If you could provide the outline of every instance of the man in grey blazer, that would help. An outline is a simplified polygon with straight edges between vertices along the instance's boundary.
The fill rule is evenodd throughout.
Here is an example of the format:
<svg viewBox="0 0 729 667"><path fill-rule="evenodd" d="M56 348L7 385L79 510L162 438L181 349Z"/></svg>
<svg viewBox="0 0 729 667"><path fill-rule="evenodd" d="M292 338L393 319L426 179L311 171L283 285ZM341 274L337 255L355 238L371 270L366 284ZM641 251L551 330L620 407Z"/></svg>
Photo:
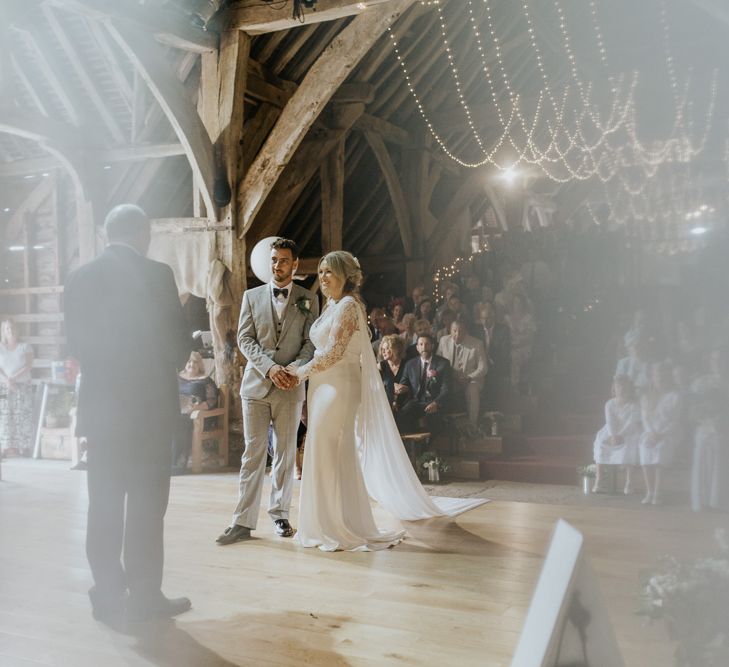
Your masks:
<svg viewBox="0 0 729 667"><path fill-rule="evenodd" d="M462 320L458 319L451 324L450 333L440 339L436 353L451 362L454 393L462 395L466 403L470 429L475 434L478 429L478 425L480 402L480 395L487 372L487 363L483 343L468 334L466 325Z"/></svg>
<svg viewBox="0 0 729 667"><path fill-rule="evenodd" d="M267 454L269 425L273 426L273 446L272 485L268 511L275 524L276 534L289 538L295 533L288 520L292 494L297 432L304 399L304 386L284 371L289 364L303 365L313 357L314 347L309 338L309 328L318 315L318 302L314 294L295 284L291 279L298 265L298 250L294 241L278 238L271 246L271 264L273 277L270 283L244 292L238 330L238 344L247 361L241 387L245 448L241 464L238 501L231 524L216 540L219 545L227 545L249 538L257 523Z"/></svg>

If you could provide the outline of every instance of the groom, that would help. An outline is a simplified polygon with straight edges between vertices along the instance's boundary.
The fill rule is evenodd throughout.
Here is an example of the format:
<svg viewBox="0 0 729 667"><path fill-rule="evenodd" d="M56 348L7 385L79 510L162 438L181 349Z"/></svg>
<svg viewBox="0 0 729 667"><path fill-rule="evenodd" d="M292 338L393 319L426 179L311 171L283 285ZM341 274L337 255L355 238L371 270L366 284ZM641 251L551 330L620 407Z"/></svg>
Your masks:
<svg viewBox="0 0 729 667"><path fill-rule="evenodd" d="M238 502L230 525L216 540L219 545L227 545L249 538L257 523L268 447L269 425L273 426L273 450L272 485L268 511L275 524L276 533L283 537L293 537L294 531L288 520L289 510L292 494L297 431L304 399L304 384L299 385L284 369L290 364L303 365L313 357L314 347L309 338L309 328L318 315L318 302L314 294L293 283L292 278L298 266L298 250L294 241L278 238L271 246L271 266L273 277L269 284L246 291L243 297L238 330L238 344L247 361L241 387L245 448L241 464Z"/></svg>

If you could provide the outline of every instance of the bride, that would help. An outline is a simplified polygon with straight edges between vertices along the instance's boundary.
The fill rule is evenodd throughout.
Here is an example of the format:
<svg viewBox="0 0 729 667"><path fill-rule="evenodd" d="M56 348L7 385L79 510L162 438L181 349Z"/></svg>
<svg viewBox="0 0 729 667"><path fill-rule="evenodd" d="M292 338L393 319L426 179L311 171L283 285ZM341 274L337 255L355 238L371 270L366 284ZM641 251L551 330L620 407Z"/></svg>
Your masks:
<svg viewBox="0 0 729 667"><path fill-rule="evenodd" d="M323 257L319 265L320 286L328 302L322 316L311 326L310 337L316 348L314 358L303 366L286 369L301 381L308 379L308 430L299 503L298 540L305 547L318 547L324 551L384 549L398 543L404 536L404 531L381 531L374 523L369 497L400 520L416 520L442 516L455 516L487 501L429 497L421 485L407 456L390 410L371 346L363 307L358 295L362 274L357 258L344 251L334 251Z"/></svg>

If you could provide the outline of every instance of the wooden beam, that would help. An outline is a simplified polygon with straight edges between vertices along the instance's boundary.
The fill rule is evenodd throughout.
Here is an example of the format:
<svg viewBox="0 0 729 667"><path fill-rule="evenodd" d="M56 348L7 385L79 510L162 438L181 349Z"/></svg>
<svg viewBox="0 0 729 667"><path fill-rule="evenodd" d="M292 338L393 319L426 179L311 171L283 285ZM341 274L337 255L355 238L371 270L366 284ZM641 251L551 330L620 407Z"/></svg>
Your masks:
<svg viewBox="0 0 729 667"><path fill-rule="evenodd" d="M81 125L81 116L77 106L77 102L69 92L69 87L63 72L59 67L57 59L50 53L44 39L29 30L23 29L22 32L29 47L34 51L38 67L49 85L60 102L73 125L77 126Z"/></svg>
<svg viewBox="0 0 729 667"><path fill-rule="evenodd" d="M364 133L370 132L379 134L384 141L406 148L411 148L415 146L414 140L408 132L408 131L384 119L368 114L363 114L358 120L353 128Z"/></svg>
<svg viewBox="0 0 729 667"><path fill-rule="evenodd" d="M61 25L54 11L51 7L44 5L42 11L44 16L81 83L89 99L109 131L116 143L121 144L125 142L125 137L120 126L115 117L106 104L96 84L93 80L84 62L84 58L79 54L71 39Z"/></svg>
<svg viewBox="0 0 729 667"><path fill-rule="evenodd" d="M130 111L132 111L133 89L119 61L116 53L111 46L107 32L103 28L97 21L82 18L83 22L92 35L103 57L107 67L118 88L121 92L124 99Z"/></svg>
<svg viewBox="0 0 729 667"><path fill-rule="evenodd" d="M92 156L97 164L106 164L122 162L131 162L185 155L184 147L178 143L171 143L167 144L154 144L122 147L101 151L86 151L85 155ZM41 173L56 169L63 168L63 164L57 159L50 155L45 157L14 161L0 164L0 177L15 177Z"/></svg>
<svg viewBox="0 0 729 667"><path fill-rule="evenodd" d="M243 0L231 6L228 12L228 27L242 30L251 35L287 30L301 26L301 22L293 17L289 7L283 9L264 3L251 3L247 0ZM305 24L311 24L334 20L358 14L366 13L377 5L392 1L390 0L367 0L356 2L352 0L318 0L315 10L305 10L304 17Z"/></svg>
<svg viewBox="0 0 729 667"><path fill-rule="evenodd" d="M309 71L287 105L238 190L243 235L249 229L284 168L289 161L306 134L327 103L354 67L378 38L414 0L393 0L379 7L374 7L355 18L332 42Z"/></svg>
<svg viewBox="0 0 729 667"><path fill-rule="evenodd" d="M344 172L345 138L341 137L335 147L324 159L320 168L322 218L322 253L342 249L343 235L344 193Z"/></svg>
<svg viewBox="0 0 729 667"><path fill-rule="evenodd" d="M365 136L376 158L384 177L391 198L405 253L408 257L413 256L413 238L410 219L410 213L397 172L383 140L380 135L372 132L366 132Z"/></svg>
<svg viewBox="0 0 729 667"><path fill-rule="evenodd" d="M101 0L45 0L50 4L67 11L71 11L99 21L115 20L132 21L135 25L134 30L142 30L153 35L161 43L180 49L200 53L212 52L218 48L218 37L216 33L199 28L181 13L147 5L141 7L132 2L118 2L112 3Z"/></svg>
<svg viewBox="0 0 729 667"><path fill-rule="evenodd" d="M216 173L213 145L205 128L181 81L171 69L161 47L143 34L132 24L115 21L106 24L109 33L145 80L155 98L167 117L185 151L206 208L208 217L212 218L216 217L216 208L213 197L214 184Z"/></svg>
<svg viewBox="0 0 729 667"><path fill-rule="evenodd" d="M313 130L294 154L290 162L274 186L271 196L267 198L255 225L247 234L248 245L251 249L259 239L278 234L290 210L309 182L318 171L322 161L347 133L355 121L363 112L366 105L362 103L343 105L335 115L335 129L320 128Z"/></svg>

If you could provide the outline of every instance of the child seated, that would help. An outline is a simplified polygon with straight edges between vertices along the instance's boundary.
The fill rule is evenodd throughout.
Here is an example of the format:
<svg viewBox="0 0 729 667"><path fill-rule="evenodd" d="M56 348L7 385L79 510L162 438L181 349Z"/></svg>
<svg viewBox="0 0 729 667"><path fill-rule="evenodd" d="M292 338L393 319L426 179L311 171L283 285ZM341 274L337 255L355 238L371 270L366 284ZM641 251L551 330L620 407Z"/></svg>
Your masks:
<svg viewBox="0 0 729 667"><path fill-rule="evenodd" d="M605 424L597 434L594 444L594 459L597 466L597 473L592 492L599 492L606 465L617 465L624 466L626 470L624 494L632 493L631 480L633 467L638 464L638 444L642 430L640 408L635 396L634 384L627 375L617 375L613 382L613 397L605 405Z"/></svg>

